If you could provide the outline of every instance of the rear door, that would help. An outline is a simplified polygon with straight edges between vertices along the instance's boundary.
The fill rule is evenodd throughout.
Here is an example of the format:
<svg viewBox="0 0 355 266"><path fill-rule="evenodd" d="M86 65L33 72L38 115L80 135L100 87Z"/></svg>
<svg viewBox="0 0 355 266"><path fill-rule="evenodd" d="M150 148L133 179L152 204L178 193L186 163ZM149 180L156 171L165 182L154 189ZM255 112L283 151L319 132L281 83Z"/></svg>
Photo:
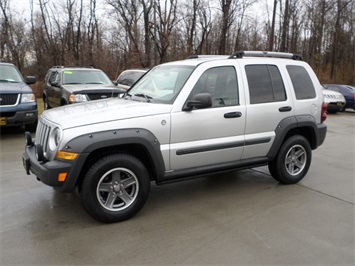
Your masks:
<svg viewBox="0 0 355 266"><path fill-rule="evenodd" d="M244 70L244 86L247 90L246 97L246 105L248 116L245 129L245 147L242 159L245 159L266 156L275 138L275 131L281 120L294 115L294 106L291 95L288 95L286 88L287 84L284 84L285 72L282 65L252 61L241 61L241 66Z"/></svg>

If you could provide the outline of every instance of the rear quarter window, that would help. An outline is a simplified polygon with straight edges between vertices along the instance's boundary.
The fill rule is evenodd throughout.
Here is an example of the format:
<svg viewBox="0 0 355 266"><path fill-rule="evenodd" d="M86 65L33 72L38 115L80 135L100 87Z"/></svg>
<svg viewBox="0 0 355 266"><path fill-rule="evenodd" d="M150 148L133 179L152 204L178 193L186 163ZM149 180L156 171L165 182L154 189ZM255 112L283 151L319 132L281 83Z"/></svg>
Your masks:
<svg viewBox="0 0 355 266"><path fill-rule="evenodd" d="M286 67L292 82L296 97L296 99L300 100L305 99L311 99L316 97L316 94L314 86L312 81L307 71L303 66L290 65L286 66Z"/></svg>

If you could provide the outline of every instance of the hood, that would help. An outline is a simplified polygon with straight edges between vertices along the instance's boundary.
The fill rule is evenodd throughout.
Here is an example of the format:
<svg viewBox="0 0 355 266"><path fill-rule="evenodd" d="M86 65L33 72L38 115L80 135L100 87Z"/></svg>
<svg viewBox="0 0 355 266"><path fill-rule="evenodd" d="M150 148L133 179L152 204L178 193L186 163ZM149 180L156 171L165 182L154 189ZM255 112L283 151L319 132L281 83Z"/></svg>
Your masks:
<svg viewBox="0 0 355 266"><path fill-rule="evenodd" d="M54 123L59 125L64 129L105 122L131 118L162 114L166 113L171 111L172 105L148 103L122 99L120 98L110 98L103 100L98 100L64 106L44 111L42 117Z"/></svg>
<svg viewBox="0 0 355 266"><path fill-rule="evenodd" d="M14 83L10 82L0 82L0 93L3 94L8 94L17 93L15 94L22 93L32 93L32 90L26 83L22 82Z"/></svg>
<svg viewBox="0 0 355 266"><path fill-rule="evenodd" d="M100 93L107 92L105 93L114 91L117 92L123 92L127 91L121 88L117 88L114 84L102 85L104 84L74 84L72 85L62 85L62 87L75 94L80 94L78 93L84 94L96 92L102 92Z"/></svg>

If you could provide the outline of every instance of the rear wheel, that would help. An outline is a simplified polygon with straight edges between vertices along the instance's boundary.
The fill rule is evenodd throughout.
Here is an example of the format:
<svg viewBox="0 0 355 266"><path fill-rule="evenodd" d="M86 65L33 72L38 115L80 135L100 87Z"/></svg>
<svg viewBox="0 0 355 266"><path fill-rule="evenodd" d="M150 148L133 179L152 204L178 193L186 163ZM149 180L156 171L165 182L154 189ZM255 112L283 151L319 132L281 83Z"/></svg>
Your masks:
<svg viewBox="0 0 355 266"><path fill-rule="evenodd" d="M128 154L113 154L105 157L96 162L90 169L83 180L80 193L83 206L88 213L94 218L102 222L109 223L122 221L130 218L136 214L144 205L148 197L150 189L150 181L148 171L140 160Z"/></svg>
<svg viewBox="0 0 355 266"><path fill-rule="evenodd" d="M283 184L293 184L298 182L304 178L309 169L311 162L312 153L310 145L307 139L300 135L292 136L283 143L276 157L273 161L269 162L269 170L272 176L278 181Z"/></svg>

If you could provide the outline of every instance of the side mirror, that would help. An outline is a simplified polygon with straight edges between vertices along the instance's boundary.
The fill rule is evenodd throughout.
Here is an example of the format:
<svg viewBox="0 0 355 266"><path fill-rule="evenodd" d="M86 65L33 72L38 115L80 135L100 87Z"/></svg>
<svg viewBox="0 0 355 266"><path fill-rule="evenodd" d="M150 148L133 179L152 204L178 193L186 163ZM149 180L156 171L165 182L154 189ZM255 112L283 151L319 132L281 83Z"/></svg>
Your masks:
<svg viewBox="0 0 355 266"><path fill-rule="evenodd" d="M34 76L27 76L25 81L28 85L36 83L36 77Z"/></svg>
<svg viewBox="0 0 355 266"><path fill-rule="evenodd" d="M52 81L51 83L50 81L50 85L56 87L60 86L58 85L60 84L56 81Z"/></svg>
<svg viewBox="0 0 355 266"><path fill-rule="evenodd" d="M194 108L197 109L207 108L212 106L212 98L210 94L208 93L200 93L196 95L193 100L190 100L186 102L184 106L183 111L190 111Z"/></svg>

